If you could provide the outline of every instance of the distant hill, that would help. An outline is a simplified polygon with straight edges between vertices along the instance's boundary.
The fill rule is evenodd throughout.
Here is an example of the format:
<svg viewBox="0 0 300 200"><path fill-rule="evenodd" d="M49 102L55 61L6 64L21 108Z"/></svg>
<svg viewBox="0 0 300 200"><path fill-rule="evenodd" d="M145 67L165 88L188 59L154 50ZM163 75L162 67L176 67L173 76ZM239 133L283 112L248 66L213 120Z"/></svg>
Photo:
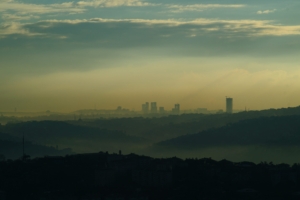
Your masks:
<svg viewBox="0 0 300 200"><path fill-rule="evenodd" d="M232 114L193 114L171 115L166 117L152 118L144 118L140 117L132 118L103 119L80 121L70 121L69 123L85 126L111 130L115 130L125 132L129 135L146 138L154 142L171 139L183 135L195 133L213 128L218 128L226 125L230 123L235 123L242 120L259 118L262 117L281 116L300 115L300 107L293 108L270 109L259 111L248 111Z"/></svg>
<svg viewBox="0 0 300 200"><path fill-rule="evenodd" d="M43 157L47 155L50 156L62 156L73 153L71 149L66 149L58 150L53 147L49 147L41 145L33 144L30 142L25 142L25 153L31 157L32 158L39 157ZM5 156L6 159L19 159L22 157L23 153L23 145L22 141L16 142L18 141L4 140L0 140L0 154Z"/></svg>
<svg viewBox="0 0 300 200"><path fill-rule="evenodd" d="M271 161L279 163L283 162L290 163L297 161L300 162L300 115L295 115L293 116L283 116L263 117L252 119L244 120L221 127L207 130L194 134L189 134L154 144L153 146L146 151L148 155L163 157L172 156L178 156L183 158L190 157L212 157L216 159L230 159L236 161L242 161L247 160L255 162L266 161Z"/></svg>
<svg viewBox="0 0 300 200"><path fill-rule="evenodd" d="M23 151L23 147L22 138L18 137L5 133L0 132L0 154L4 155L6 159L16 159L21 158ZM25 144L25 153L31 156L32 157L42 157L46 155L51 155L60 156L73 153L71 149L66 149L58 150L53 147L49 147L41 145L34 144L30 142L26 141Z"/></svg>
<svg viewBox="0 0 300 200"><path fill-rule="evenodd" d="M9 134L0 132L0 140L16 141L20 141L21 140L17 137L13 136Z"/></svg>
<svg viewBox="0 0 300 200"><path fill-rule="evenodd" d="M0 126L0 132L5 133L0 139L13 141L20 140L23 134L25 135L25 140L45 146L58 146L58 149L71 148L77 153L84 153L104 151L115 152L121 150L125 153L129 153L133 152L147 155L163 157L168 156L179 156L183 157L196 156L208 157L211 155L222 155L222 158L234 159L226 156L241 154L257 158L257 155L261 155L267 158L285 151L282 156L290 155L300 153L300 146L298 151L299 138L298 133L299 127L300 107L293 108L271 109L259 111L248 111L232 114L192 114L172 115L165 117L161 117L145 118L141 117L129 118L79 120L69 121L39 121L19 122L9 123L4 126ZM248 160L252 160L247 158L241 157L241 159ZM254 152L252 155L247 154ZM277 147L281 147L280 151Z"/></svg>
<svg viewBox="0 0 300 200"><path fill-rule="evenodd" d="M217 146L248 145L284 145L282 146L300 145L300 118L299 114L294 116L266 117L262 117L254 119L245 120L218 128L208 130L195 134L191 134L179 137L158 143L155 145L162 146L172 146L178 148L203 148Z"/></svg>
<svg viewBox="0 0 300 200"><path fill-rule="evenodd" d="M33 122L13 123L8 124L2 127L2 131L11 136L20 138L24 135L26 140L34 142L40 144L50 146L57 146L60 148L66 148L70 147L75 151L80 153L85 152L97 152L101 150L118 151L119 149L136 148L140 145L144 145L147 144L147 140L133 136L129 136L122 132L118 131L114 131L96 128L70 124L70 123L58 121L42 121L38 122L34 121Z"/></svg>

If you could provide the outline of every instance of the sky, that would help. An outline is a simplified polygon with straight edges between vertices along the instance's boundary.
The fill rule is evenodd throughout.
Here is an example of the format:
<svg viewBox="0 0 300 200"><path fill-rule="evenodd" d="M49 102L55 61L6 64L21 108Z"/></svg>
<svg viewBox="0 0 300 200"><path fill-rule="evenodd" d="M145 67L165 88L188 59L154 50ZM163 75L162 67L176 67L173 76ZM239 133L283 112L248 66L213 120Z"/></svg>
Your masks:
<svg viewBox="0 0 300 200"><path fill-rule="evenodd" d="M48 0L0 0L0 111L12 111L16 108L20 111L46 111L67 112L83 109L115 109L119 106L138 111L144 102L155 102L169 111L176 103L181 103L181 109L207 108L211 110L225 109L225 96L233 97L234 109L246 109L255 110L298 106L300 101L300 24L299 20L300 1L294 0L179 0L84 0L80 1Z"/></svg>

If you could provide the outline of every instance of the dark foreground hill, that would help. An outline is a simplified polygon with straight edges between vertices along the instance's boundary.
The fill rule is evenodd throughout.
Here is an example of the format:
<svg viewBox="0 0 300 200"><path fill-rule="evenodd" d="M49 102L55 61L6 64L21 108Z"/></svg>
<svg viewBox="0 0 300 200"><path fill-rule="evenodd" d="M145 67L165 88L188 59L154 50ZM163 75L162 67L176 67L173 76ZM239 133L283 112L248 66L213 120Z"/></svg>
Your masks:
<svg viewBox="0 0 300 200"><path fill-rule="evenodd" d="M93 200L97 199L106 200L162 200L171 199L176 200L191 199L254 200L295 200L300 198L300 164L289 165L285 164L261 163L257 164L249 162L233 162L226 160L217 161L209 158L193 159L180 159L175 157L171 158L159 159L134 154L124 155L99 152L91 154L71 155L63 157L49 157L11 161L0 161L0 198L9 200L22 199L28 200L51 199Z"/></svg>
<svg viewBox="0 0 300 200"><path fill-rule="evenodd" d="M245 120L218 128L203 131L196 134L191 134L164 141L153 145L151 150L161 154L172 155L189 155L191 156L202 155L218 157L223 157L231 159L242 159L254 161L271 160L279 162L281 161L290 162L290 160L295 159L300 160L298 156L300 152L300 116L296 115L292 116L267 117Z"/></svg>

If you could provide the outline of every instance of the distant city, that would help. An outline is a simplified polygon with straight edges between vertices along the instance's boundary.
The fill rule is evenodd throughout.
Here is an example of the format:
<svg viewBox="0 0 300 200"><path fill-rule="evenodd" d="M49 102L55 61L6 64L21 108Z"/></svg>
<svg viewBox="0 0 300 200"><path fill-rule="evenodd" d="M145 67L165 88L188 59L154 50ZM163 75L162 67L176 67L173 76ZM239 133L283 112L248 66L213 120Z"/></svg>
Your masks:
<svg viewBox="0 0 300 200"><path fill-rule="evenodd" d="M150 113L155 114L159 113L161 114L165 114L167 112L164 107L159 107L159 110L157 107L157 102L151 102L151 106L149 111L149 102L144 103L146 104L142 104L142 113L144 114L148 114ZM175 114L179 114L180 112L180 104L175 104L174 108L171 111L171 113Z"/></svg>
<svg viewBox="0 0 300 200"><path fill-rule="evenodd" d="M145 102L141 107L141 113L139 114L148 115L157 115L157 114L161 115L170 114L175 115L187 113L209 114L223 113L225 112L221 109L217 110L209 110L206 108L200 108L188 110L182 110L180 109L180 105L179 103L175 104L173 108L170 110L165 110L165 107L161 106L162 107L158 107L157 102L153 102L149 103L150 102ZM226 97L226 113L230 114L234 112L238 112L241 110L235 111L233 109L233 99L234 98ZM124 109L120 106L118 106L116 110L118 112L132 112L128 109Z"/></svg>
<svg viewBox="0 0 300 200"><path fill-rule="evenodd" d="M181 104L176 103L171 110L167 110L162 106L158 106L158 102L146 102L141 105L141 110L136 110L124 108L120 105L115 109L88 109L78 110L73 112L67 113L53 112L49 110L41 112L22 112L14 108L12 112L0 112L0 123L5 124L8 122L22 120L22 121L35 120L80 120L85 119L108 118L136 117L161 117L170 115L191 114L221 114L225 113L230 114L240 112L244 110L233 110L233 98L226 97L225 106L225 112L223 109L211 110L204 108L199 108L184 110L181 109Z"/></svg>
<svg viewBox="0 0 300 200"><path fill-rule="evenodd" d="M149 102L145 102L145 104L142 104L142 113L145 114L157 114L157 113L161 114L165 114L167 113L172 114L191 113L201 113L205 114L214 113L223 113L223 110L211 111L210 111L206 108L198 108L194 110L186 110L181 112L180 108L180 104L175 104L171 111L167 111L164 107L157 107L157 102L151 102L149 110ZM233 99L231 98L226 97L226 113L233 113ZM117 110L121 110L121 109L120 105Z"/></svg>

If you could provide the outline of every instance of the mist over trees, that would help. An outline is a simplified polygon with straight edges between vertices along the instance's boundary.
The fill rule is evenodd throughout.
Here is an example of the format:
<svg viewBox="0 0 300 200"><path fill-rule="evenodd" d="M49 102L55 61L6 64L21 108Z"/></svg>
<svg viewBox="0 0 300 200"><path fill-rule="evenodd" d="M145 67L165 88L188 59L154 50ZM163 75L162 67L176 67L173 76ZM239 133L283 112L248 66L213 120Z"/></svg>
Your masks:
<svg viewBox="0 0 300 200"><path fill-rule="evenodd" d="M128 150L132 149L137 148L141 145L147 144L147 140L140 138L126 135L122 132L118 131L112 131L91 127L75 125L66 122L54 121L45 121L37 122L28 122L12 124L8 124L3 128L5 132L15 137L21 138L24 134L26 140L34 142L38 144L49 146L58 147L59 149L64 148L72 148L76 152L84 153L93 152L97 152L103 149L110 151L117 150L124 148L129 148Z"/></svg>
<svg viewBox="0 0 300 200"><path fill-rule="evenodd" d="M103 151L116 152L120 150L127 153L133 152L157 157L178 156L183 158L190 157L213 157L217 159L229 158L235 161L249 160L257 162L267 160L277 159L278 163L282 159L291 158L286 162L291 162L300 151L298 147L300 143L300 107L295 108L277 109L258 111L241 112L234 114L193 114L173 115L162 117L143 118L143 117L126 118L104 119L92 119L57 121L39 121L15 122L0 126L0 141L9 141L6 146L4 144L0 153L9 158L16 158L16 156L11 156L6 149L20 148L23 135L28 143L42 147L55 149L57 151L69 149L68 153L87 153ZM35 154L33 149L31 156L53 154L46 151L39 150L40 154Z"/></svg>
<svg viewBox="0 0 300 200"><path fill-rule="evenodd" d="M264 117L253 119L245 120L235 123L231 123L219 128L210 129L199 133L182 136L172 139L158 143L157 145L166 146L173 146L177 148L203 148L216 146L249 145L283 146L296 146L300 144L300 116L281 116L279 117Z"/></svg>

